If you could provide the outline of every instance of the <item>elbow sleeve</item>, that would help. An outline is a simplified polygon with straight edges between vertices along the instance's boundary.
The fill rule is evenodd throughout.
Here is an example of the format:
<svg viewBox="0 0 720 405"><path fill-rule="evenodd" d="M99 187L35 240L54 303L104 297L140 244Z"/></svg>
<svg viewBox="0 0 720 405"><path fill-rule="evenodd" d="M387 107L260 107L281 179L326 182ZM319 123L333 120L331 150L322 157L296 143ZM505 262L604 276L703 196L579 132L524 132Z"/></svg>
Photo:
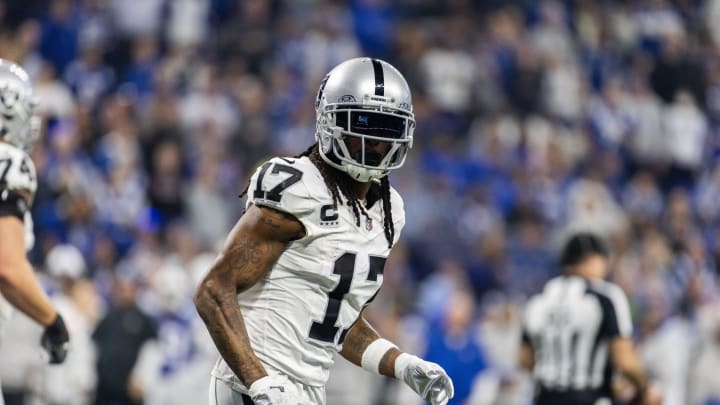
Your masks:
<svg viewBox="0 0 720 405"><path fill-rule="evenodd" d="M12 190L4 190L0 192L0 217L7 216L13 216L23 221L25 213L28 209L27 203L21 194Z"/></svg>

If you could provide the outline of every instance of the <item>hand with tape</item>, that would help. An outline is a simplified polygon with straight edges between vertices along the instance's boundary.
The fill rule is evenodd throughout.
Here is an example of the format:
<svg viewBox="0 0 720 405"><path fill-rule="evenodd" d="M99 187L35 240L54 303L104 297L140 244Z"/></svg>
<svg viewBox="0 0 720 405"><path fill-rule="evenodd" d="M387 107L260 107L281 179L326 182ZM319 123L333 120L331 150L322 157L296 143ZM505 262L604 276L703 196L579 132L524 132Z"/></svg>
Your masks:
<svg viewBox="0 0 720 405"><path fill-rule="evenodd" d="M429 402L433 405L445 405L454 395L454 389L452 381L446 372L440 365L420 359L419 357L406 353L402 353L397 358L395 362L395 373L397 377L402 380L425 400Z"/></svg>
<svg viewBox="0 0 720 405"><path fill-rule="evenodd" d="M299 394L295 385L286 377L282 375L269 375L256 380L249 388L249 394L255 405L298 405Z"/></svg>

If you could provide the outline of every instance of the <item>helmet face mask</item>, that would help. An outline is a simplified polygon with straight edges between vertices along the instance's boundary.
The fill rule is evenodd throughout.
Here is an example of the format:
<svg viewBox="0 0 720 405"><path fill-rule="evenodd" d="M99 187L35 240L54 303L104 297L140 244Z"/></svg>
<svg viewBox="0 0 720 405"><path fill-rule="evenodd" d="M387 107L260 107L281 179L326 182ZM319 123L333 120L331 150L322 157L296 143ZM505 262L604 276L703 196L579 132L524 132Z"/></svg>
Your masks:
<svg viewBox="0 0 720 405"><path fill-rule="evenodd" d="M1 140L23 149L29 149L39 136L41 128L41 119L33 113L36 103L33 96L29 77L21 67L13 63L0 59L0 140Z"/></svg>
<svg viewBox="0 0 720 405"><path fill-rule="evenodd" d="M412 144L415 125L409 88L405 80L397 70L385 62L367 58L357 58L344 62L332 70L323 81L319 91L316 105L317 127L316 137L320 145L320 155L330 165L345 172L357 181L364 182L384 177L389 171L401 167ZM387 143L387 151L382 155L368 145Z"/></svg>

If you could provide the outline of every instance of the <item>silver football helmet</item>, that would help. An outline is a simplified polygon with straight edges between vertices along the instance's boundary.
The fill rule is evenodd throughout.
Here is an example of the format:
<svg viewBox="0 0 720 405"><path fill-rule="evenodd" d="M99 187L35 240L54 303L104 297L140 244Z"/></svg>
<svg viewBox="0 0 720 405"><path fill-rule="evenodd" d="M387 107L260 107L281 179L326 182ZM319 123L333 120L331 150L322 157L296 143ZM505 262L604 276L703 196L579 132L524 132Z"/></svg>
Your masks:
<svg viewBox="0 0 720 405"><path fill-rule="evenodd" d="M32 92L32 87L29 77L23 68L4 59L0 59L0 139L6 142L23 149L27 149L38 139L41 128L41 119L33 113L36 102Z"/></svg>
<svg viewBox="0 0 720 405"><path fill-rule="evenodd" d="M322 81L316 99L316 136L322 158L330 165L349 174L355 180L363 182L384 177L391 170L401 167L413 142L413 133L415 126L410 89L405 79L399 71L387 62L381 60L368 58L356 58L345 61L331 70ZM391 143L390 149L383 157L366 150L366 141L377 141ZM345 140L350 137L360 138L362 149L354 154L350 152Z"/></svg>

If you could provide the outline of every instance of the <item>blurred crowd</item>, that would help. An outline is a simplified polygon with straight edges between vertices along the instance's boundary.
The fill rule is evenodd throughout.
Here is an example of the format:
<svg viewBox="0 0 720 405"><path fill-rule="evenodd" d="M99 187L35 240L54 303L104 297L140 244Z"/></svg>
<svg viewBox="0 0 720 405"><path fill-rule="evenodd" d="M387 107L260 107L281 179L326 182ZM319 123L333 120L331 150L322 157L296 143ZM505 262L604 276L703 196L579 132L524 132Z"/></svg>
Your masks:
<svg viewBox="0 0 720 405"><path fill-rule="evenodd" d="M554 256L565 237L575 230L591 230L610 240L613 253L611 276L629 295L636 328L635 337L651 376L663 387L667 404L720 404L720 309L718 275L720 261L720 0L107 0L0 0L0 56L21 63L33 78L46 133L31 153L39 174L39 190L33 209L37 242L30 255L72 330L73 347L68 364L48 370L31 344L41 332L17 314L0 347L0 376L9 404L82 405L92 403L198 404L204 402L215 351L190 302L193 290L245 203L237 197L257 163L272 155L297 155L315 140L313 99L324 73L344 59L365 55L387 60L405 74L412 87L417 124L414 147L405 166L390 176L406 203L407 225L385 271L385 287L367 314L384 336L444 366L455 381L457 404L525 404L533 390L515 362L523 302L559 271ZM328 404L416 404L415 399L392 381L373 377L339 359L328 387Z"/></svg>

